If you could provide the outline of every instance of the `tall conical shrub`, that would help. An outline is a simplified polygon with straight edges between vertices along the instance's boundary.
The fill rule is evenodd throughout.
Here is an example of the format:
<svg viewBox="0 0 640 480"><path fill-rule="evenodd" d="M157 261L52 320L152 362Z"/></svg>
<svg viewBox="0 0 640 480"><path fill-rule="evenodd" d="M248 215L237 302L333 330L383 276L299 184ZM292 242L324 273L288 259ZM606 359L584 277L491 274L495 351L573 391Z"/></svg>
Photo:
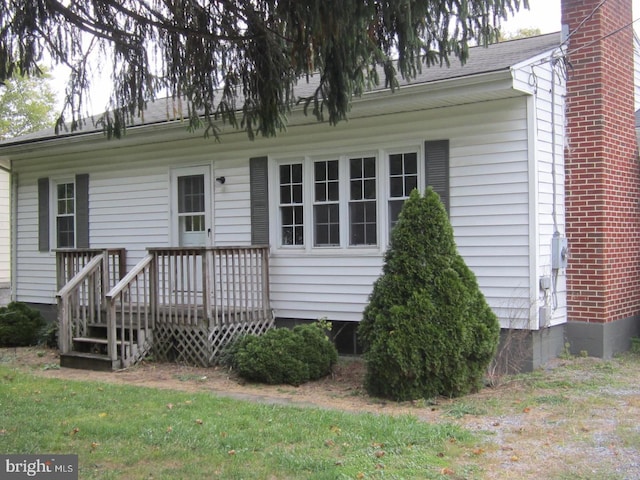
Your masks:
<svg viewBox="0 0 640 480"><path fill-rule="evenodd" d="M364 347L367 366L366 387L370 394L400 401L414 399L464 395L479 388L488 365L495 353L499 339L499 324L478 286L476 278L457 251L450 222L439 196L430 187L422 197L415 189L405 203L396 226L392 231L390 245L385 255L382 275L375 283L358 332Z"/></svg>

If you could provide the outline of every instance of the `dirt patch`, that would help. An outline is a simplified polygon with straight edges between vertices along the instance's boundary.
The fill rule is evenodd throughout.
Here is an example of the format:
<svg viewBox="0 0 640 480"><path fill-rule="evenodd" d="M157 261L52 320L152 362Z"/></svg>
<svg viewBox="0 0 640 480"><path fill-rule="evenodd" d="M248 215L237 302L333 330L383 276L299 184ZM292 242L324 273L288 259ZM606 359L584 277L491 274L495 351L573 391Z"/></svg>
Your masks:
<svg viewBox="0 0 640 480"><path fill-rule="evenodd" d="M296 387L283 385L272 386L244 382L225 368L199 368L181 365L144 362L126 370L115 372L95 372L59 368L59 359L56 351L34 348L0 349L0 362L44 377L105 382L195 392L204 392L250 401L394 415L408 414L431 423L454 423L475 432L478 437L478 446L463 465L456 465L456 471L473 472L456 478L537 479L599 478L632 480L640 477L640 356L629 356L609 361L587 358L557 360L544 369L460 399L440 399L436 401L392 402L368 396L363 388L365 366L360 358L341 358L332 375L324 379Z"/></svg>

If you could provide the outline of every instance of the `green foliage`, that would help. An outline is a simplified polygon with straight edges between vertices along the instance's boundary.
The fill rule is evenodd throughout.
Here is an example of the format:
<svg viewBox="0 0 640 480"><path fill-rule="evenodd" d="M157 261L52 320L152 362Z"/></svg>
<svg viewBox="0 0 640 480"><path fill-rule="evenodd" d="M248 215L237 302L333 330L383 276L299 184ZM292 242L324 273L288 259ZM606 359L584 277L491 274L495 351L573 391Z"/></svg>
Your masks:
<svg viewBox="0 0 640 480"><path fill-rule="evenodd" d="M28 77L16 76L6 82L0 90L0 140L14 137L54 126L55 118L55 97L48 82L49 75L45 73L41 76Z"/></svg>
<svg viewBox="0 0 640 480"><path fill-rule="evenodd" d="M316 322L312 324L299 325L291 329L284 328L272 329L260 336L248 335L241 337L234 342L227 353L231 358L231 366L237 369L239 375L246 379L271 384L284 384L299 385L308 381L318 379L329 374L337 359L337 350L326 335L328 322Z"/></svg>
<svg viewBox="0 0 640 480"><path fill-rule="evenodd" d="M40 312L25 305L25 304L17 302L13 302L5 307L0 307L0 346L5 347L27 346L36 344L40 337L45 321Z"/></svg>
<svg viewBox="0 0 640 480"><path fill-rule="evenodd" d="M41 331L41 334L39 343L40 343L50 348L58 348L58 339L59 325L57 321L46 324Z"/></svg>
<svg viewBox="0 0 640 480"><path fill-rule="evenodd" d="M358 332L364 345L367 364L366 387L370 394L401 400L432 398L439 395L460 396L479 388L488 365L496 351L499 339L499 324L479 288L475 277L457 251L453 236L453 231L444 208L437 194L429 187L423 198L415 189L405 204L392 234L390 246L385 256L382 276L375 283Z"/></svg>
<svg viewBox="0 0 640 480"><path fill-rule="evenodd" d="M395 88L399 77L412 78L426 66L448 64L451 60L466 61L470 44L486 45L497 40L499 24L528 0L467 0L463 2L390 0L386 1L285 0L273 1L237 0L226 2L142 2L138 0L53 2L14 0L0 3L0 83L19 73L34 74L40 58L50 58L54 64L72 65L65 107L72 129L82 126L92 69L112 65L111 110L102 119L105 131L119 137L155 97L169 91L176 104L186 107L176 115L188 119L190 127L202 126L215 133L220 120L243 130L250 136L273 136L286 128L287 116L300 101L318 118L334 124L347 118L352 99L378 83ZM296 84L312 80L309 97L299 98L293 93Z"/></svg>
<svg viewBox="0 0 640 480"><path fill-rule="evenodd" d="M507 41L538 36L542 34L540 28L534 27L527 28L520 28L512 33L506 33L500 30L499 35L500 41Z"/></svg>

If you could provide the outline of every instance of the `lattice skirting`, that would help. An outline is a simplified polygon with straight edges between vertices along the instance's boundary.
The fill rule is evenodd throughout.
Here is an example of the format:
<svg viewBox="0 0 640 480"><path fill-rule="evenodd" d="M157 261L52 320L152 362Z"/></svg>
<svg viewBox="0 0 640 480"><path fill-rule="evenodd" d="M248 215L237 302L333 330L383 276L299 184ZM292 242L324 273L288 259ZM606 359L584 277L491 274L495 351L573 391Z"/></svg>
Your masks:
<svg viewBox="0 0 640 480"><path fill-rule="evenodd" d="M202 366L210 366L216 364L223 349L236 335L247 334L261 334L273 327L274 323L273 317L260 322L241 322L224 327L218 327L210 332L205 326L194 326L172 325L168 324L158 325L154 328L153 352L154 356L158 361L173 362Z"/></svg>

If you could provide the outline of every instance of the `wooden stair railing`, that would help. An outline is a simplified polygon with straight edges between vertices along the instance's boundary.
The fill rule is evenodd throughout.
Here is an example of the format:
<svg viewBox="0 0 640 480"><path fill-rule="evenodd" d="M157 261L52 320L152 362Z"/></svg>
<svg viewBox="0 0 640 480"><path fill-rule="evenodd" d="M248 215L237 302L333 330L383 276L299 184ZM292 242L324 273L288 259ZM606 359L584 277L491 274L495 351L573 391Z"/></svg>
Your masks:
<svg viewBox="0 0 640 480"><path fill-rule="evenodd" d="M59 330L59 344L61 354L67 354L73 350L73 338L86 336L90 323L100 323L102 319L102 309L105 287L108 283L108 268L105 267L108 255L106 251L95 256L60 289L57 294Z"/></svg>
<svg viewBox="0 0 640 480"><path fill-rule="evenodd" d="M156 303L157 277L154 266L154 258L153 254L148 254L115 286L106 294L107 316L107 353L112 361L120 361L123 368L133 364L144 356L151 348L152 335Z"/></svg>

